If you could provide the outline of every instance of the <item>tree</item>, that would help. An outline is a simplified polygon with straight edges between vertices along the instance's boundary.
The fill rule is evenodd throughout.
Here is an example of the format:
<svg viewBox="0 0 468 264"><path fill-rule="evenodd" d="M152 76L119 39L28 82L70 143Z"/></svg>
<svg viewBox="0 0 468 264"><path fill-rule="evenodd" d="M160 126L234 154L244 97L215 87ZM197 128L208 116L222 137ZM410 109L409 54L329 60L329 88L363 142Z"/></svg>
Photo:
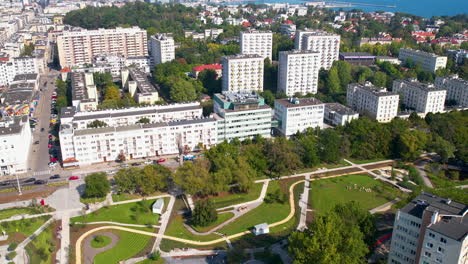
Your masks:
<svg viewBox="0 0 468 264"><path fill-rule="evenodd" d="M143 117L142 119L141 117L137 123L144 124L148 124L150 123L150 119L146 117Z"/></svg>
<svg viewBox="0 0 468 264"><path fill-rule="evenodd" d="M97 120L95 120L93 121L88 124L87 123L87 128L95 128L106 127L109 125L103 121Z"/></svg>
<svg viewBox="0 0 468 264"><path fill-rule="evenodd" d="M90 198L105 197L110 190L110 183L107 177L106 173L101 172L99 173L94 173L87 176L86 175L85 181L86 187L85 185L84 196L86 198Z"/></svg>
<svg viewBox="0 0 468 264"><path fill-rule="evenodd" d="M220 93L221 91L221 80L220 80L218 75L215 70L211 69L207 69L202 71L198 74L198 78L202 83L206 91L209 95L213 95L215 93Z"/></svg>
<svg viewBox="0 0 468 264"><path fill-rule="evenodd" d="M171 99L176 102L180 102L193 101L197 99L197 92L195 88L192 83L186 80L179 78L172 78L172 87L170 88L170 92L169 94Z"/></svg>
<svg viewBox="0 0 468 264"><path fill-rule="evenodd" d="M34 51L35 47L34 43L30 43L30 44L24 46L24 47L20 54L21 58L23 56L32 56L32 52Z"/></svg>
<svg viewBox="0 0 468 264"><path fill-rule="evenodd" d="M318 155L322 162L331 163L335 163L339 161L341 157L341 153L340 149L341 145L341 140L340 136L337 131L329 129L322 131L319 139L318 146Z"/></svg>
<svg viewBox="0 0 468 264"><path fill-rule="evenodd" d="M348 85L352 80L353 79L351 73L351 66L348 62L342 61L336 61L335 64L338 70L339 80L340 78L341 91L346 91Z"/></svg>
<svg viewBox="0 0 468 264"><path fill-rule="evenodd" d="M341 92L340 83L340 79L338 73L338 69L335 67L331 67L331 68L328 73L328 75L326 79L327 91L329 95L336 94Z"/></svg>
<svg viewBox="0 0 468 264"><path fill-rule="evenodd" d="M376 87L386 87L387 81L387 75L383 72L379 71L374 74L373 83Z"/></svg>
<svg viewBox="0 0 468 264"><path fill-rule="evenodd" d="M120 90L119 89L117 85L111 84L112 85L107 85L105 88L105 94L104 99L107 100L120 100L121 98Z"/></svg>
<svg viewBox="0 0 468 264"><path fill-rule="evenodd" d="M204 200L200 200L195 203L195 207L192 213L191 222L196 226L207 226L216 221L218 217L216 210L212 202L208 199Z"/></svg>
<svg viewBox="0 0 468 264"><path fill-rule="evenodd" d="M116 185L116 191L119 192L124 193L128 193L132 194L136 192L136 182L132 179L135 177L140 177L141 173L140 169L132 167L133 168L125 168L120 170L116 173L114 177L114 181Z"/></svg>
<svg viewBox="0 0 468 264"><path fill-rule="evenodd" d="M210 165L208 160L198 159L194 162L186 162L180 167L179 167L174 176L174 182L184 190L188 194L204 196L209 194L218 193L212 184L211 185L212 178L209 172Z"/></svg>
<svg viewBox="0 0 468 264"><path fill-rule="evenodd" d="M456 149L454 145L449 142L438 135L437 134L430 145L430 148L435 152L441 156L441 161L444 163L448 162L448 159L454 157L454 153Z"/></svg>
<svg viewBox="0 0 468 264"><path fill-rule="evenodd" d="M268 171L272 177L279 177L287 173L289 173L303 166L300 158L298 154L295 149L293 144L282 137L278 137L271 141L267 141L264 149L264 153L267 158L268 162Z"/></svg>

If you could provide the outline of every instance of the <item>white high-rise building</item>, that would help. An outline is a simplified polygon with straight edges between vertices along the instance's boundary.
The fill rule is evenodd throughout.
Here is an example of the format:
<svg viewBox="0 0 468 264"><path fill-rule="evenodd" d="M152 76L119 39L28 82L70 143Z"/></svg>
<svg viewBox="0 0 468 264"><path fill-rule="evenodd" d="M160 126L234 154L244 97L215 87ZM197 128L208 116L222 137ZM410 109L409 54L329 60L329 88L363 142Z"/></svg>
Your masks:
<svg viewBox="0 0 468 264"><path fill-rule="evenodd" d="M439 56L433 53L424 52L424 51L417 50L406 48L401 48L399 52L399 60L405 63L408 60L420 65L422 69L435 73L438 69L445 68L447 63L447 56Z"/></svg>
<svg viewBox="0 0 468 264"><path fill-rule="evenodd" d="M37 61L34 57L16 57L10 58L6 53L0 53L0 87L10 85L16 75L23 74L27 74L40 73L39 68Z"/></svg>
<svg viewBox="0 0 468 264"><path fill-rule="evenodd" d="M458 105L464 107L468 107L468 81L465 80L458 77L458 75L452 75L450 76L440 77L436 77L435 86L438 88L447 90L447 94L446 99L448 101L454 101Z"/></svg>
<svg viewBox="0 0 468 264"><path fill-rule="evenodd" d="M222 62L222 90L225 91L263 91L264 65L264 59L258 55L247 55L238 55L223 57Z"/></svg>
<svg viewBox="0 0 468 264"><path fill-rule="evenodd" d="M390 251L388 257L388 264L464 264L468 263L468 205L437 196L423 192L396 213L392 237Z"/></svg>
<svg viewBox="0 0 468 264"><path fill-rule="evenodd" d="M158 34L156 35L151 37L150 40L150 50L154 63L155 64L159 64L167 62L169 62L175 59L175 47L173 38L168 36L165 34Z"/></svg>
<svg viewBox="0 0 468 264"><path fill-rule="evenodd" d="M93 62L93 56L107 54L122 55L126 57L148 56L147 35L146 30L137 27L127 28L117 28L113 29L106 29L88 30L84 29L76 31L64 31L63 34L57 37L57 41L60 63L61 67L71 67L85 64Z"/></svg>
<svg viewBox="0 0 468 264"><path fill-rule="evenodd" d="M28 167L27 163L32 139L31 130L27 114L22 116L14 117L7 116L3 117L0 121L0 175L8 175L27 172Z"/></svg>
<svg viewBox="0 0 468 264"><path fill-rule="evenodd" d="M240 42L241 54L245 54L249 55L256 54L262 57L263 59L268 58L272 61L273 32L269 31L248 31L244 32L241 32L240 38Z"/></svg>
<svg viewBox="0 0 468 264"><path fill-rule="evenodd" d="M416 78L400 80L395 80L393 83L393 92L399 93L402 98L402 103L407 107L415 109L416 112L426 114L430 112L434 113L443 112L446 95L446 90L436 87L431 84L425 84L418 82Z"/></svg>
<svg viewBox="0 0 468 264"><path fill-rule="evenodd" d="M275 107L274 118L279 121L279 125L278 129L283 136L289 137L299 132L303 132L308 128L323 128L324 114L324 103L315 98L291 98L289 99L279 99L275 100Z"/></svg>
<svg viewBox="0 0 468 264"><path fill-rule="evenodd" d="M291 51L283 51L279 53L278 87L278 90L284 91L288 96L292 96L297 93L304 95L317 93L318 85L318 76L321 65L320 60L320 54L319 52L303 50L295 50Z"/></svg>
<svg viewBox="0 0 468 264"><path fill-rule="evenodd" d="M347 90L347 105L362 115L367 115L375 119L379 122L390 122L393 118L397 116L399 100L399 95L392 92L388 92L386 88L375 87L372 83L368 82L364 83L357 83L349 84Z"/></svg>
<svg viewBox="0 0 468 264"><path fill-rule="evenodd" d="M327 70L331 68L333 62L339 59L340 35L329 33L322 31L307 31L297 30L296 33L295 45L295 49L310 50L320 52L321 56L320 63L321 61L321 67Z"/></svg>

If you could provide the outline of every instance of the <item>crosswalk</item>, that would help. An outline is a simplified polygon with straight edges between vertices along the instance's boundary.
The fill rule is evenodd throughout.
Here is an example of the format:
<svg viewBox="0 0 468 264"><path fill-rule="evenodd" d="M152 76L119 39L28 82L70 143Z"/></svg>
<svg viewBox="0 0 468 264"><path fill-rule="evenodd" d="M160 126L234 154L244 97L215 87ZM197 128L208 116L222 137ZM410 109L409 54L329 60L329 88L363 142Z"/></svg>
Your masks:
<svg viewBox="0 0 468 264"><path fill-rule="evenodd" d="M46 175L51 173L51 171L49 170L45 170L41 171L36 171L32 174L35 176Z"/></svg>

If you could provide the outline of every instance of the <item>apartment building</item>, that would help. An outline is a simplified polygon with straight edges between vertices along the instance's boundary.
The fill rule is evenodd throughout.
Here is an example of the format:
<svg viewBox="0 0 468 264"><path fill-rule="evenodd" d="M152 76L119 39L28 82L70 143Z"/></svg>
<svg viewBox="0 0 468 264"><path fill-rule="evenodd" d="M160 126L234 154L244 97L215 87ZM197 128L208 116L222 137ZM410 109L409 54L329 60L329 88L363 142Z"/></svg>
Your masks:
<svg viewBox="0 0 468 264"><path fill-rule="evenodd" d="M126 88L137 103L142 104L142 103L149 104L153 104L159 100L159 86L151 82L149 75L139 69L130 67L121 71L122 86Z"/></svg>
<svg viewBox="0 0 468 264"><path fill-rule="evenodd" d="M154 64L159 64L171 61L175 59L175 47L173 38L165 34L157 34L150 37L150 50L153 60Z"/></svg>
<svg viewBox="0 0 468 264"><path fill-rule="evenodd" d="M340 39L340 35L329 33L322 31L309 31L297 30L296 33L295 45L295 49L302 50L310 50L320 52L321 56L320 60L322 69L323 67L326 71L330 69L334 61L338 60L339 56Z"/></svg>
<svg viewBox="0 0 468 264"><path fill-rule="evenodd" d="M443 112L444 110L444 105L447 91L445 89L437 87L431 84L427 84L421 83L415 78L409 78L411 79L395 80L393 83L393 87L392 91L397 93L401 96L403 104L408 108L414 109L417 112L426 114L430 112L434 113Z"/></svg>
<svg viewBox="0 0 468 264"><path fill-rule="evenodd" d="M323 129L324 111L324 104L316 98L291 98L287 99L279 99L275 100L274 119L279 121L278 130L281 134L283 136L289 137L294 135L299 132L303 132L308 128L319 128Z"/></svg>
<svg viewBox="0 0 468 264"><path fill-rule="evenodd" d="M214 94L214 116L217 121L218 142L222 142L225 140L230 141L237 137L241 141L245 139L260 135L266 138L271 137L272 119L271 108L267 105L265 103L264 99L255 92L251 91L236 91L232 92L224 92L221 94Z"/></svg>
<svg viewBox="0 0 468 264"><path fill-rule="evenodd" d="M446 101L452 101L456 104L463 107L468 107L468 81L465 80L458 77L458 75L449 75L451 76L440 77L436 77L435 84L436 88L447 90Z"/></svg>
<svg viewBox="0 0 468 264"><path fill-rule="evenodd" d="M112 29L106 29L88 30L84 29L69 31L64 31L61 35L57 37L57 41L60 63L61 67L69 67L81 65L92 62L93 57L97 55L108 54L113 54L122 55L126 57L147 56L148 52L146 30L137 27L127 28L118 28Z"/></svg>
<svg viewBox="0 0 468 264"><path fill-rule="evenodd" d="M363 83L357 83L349 84L347 90L347 105L362 115L367 115L375 119L379 122L389 122L397 115L399 100L399 95L389 91L385 88L375 87L371 82L367 82Z"/></svg>
<svg viewBox="0 0 468 264"><path fill-rule="evenodd" d="M245 31L240 33L240 42L241 54L254 55L260 55L263 59L268 58L272 62L272 56L273 34L271 31Z"/></svg>
<svg viewBox="0 0 468 264"><path fill-rule="evenodd" d="M93 111L97 109L99 96L94 82L93 74L91 73L72 72L71 75L72 104L79 111Z"/></svg>
<svg viewBox="0 0 468 264"><path fill-rule="evenodd" d="M244 91L248 90L255 91L263 91L264 63L264 59L259 55L249 55L241 54L243 55L226 56L222 58L222 91Z"/></svg>
<svg viewBox="0 0 468 264"><path fill-rule="evenodd" d="M408 60L420 65L422 69L435 73L438 69L445 68L447 63L447 56L439 56L435 54L413 49L405 48L401 48L399 52L399 59L404 63Z"/></svg>
<svg viewBox="0 0 468 264"><path fill-rule="evenodd" d="M34 57L11 57L5 53L0 53L0 86L7 86L12 83L15 76L21 74L29 74L40 73L39 68L37 61Z"/></svg>
<svg viewBox="0 0 468 264"><path fill-rule="evenodd" d="M114 79L117 79L121 77L121 71L126 67L135 67L146 73L150 73L151 65L151 60L149 56L129 57L126 58L121 55L117 55L107 54L105 55L98 55L93 57L93 63L90 65L85 65L82 67L74 67L70 70L74 72L107 73L111 74Z"/></svg>
<svg viewBox="0 0 468 264"><path fill-rule="evenodd" d="M0 120L0 175L9 175L27 172L28 166L28 159L32 138L31 129L29 123L28 115L13 117L5 116Z"/></svg>
<svg viewBox="0 0 468 264"><path fill-rule="evenodd" d="M324 122L333 126L339 126L339 125L343 126L352 121L359 118L359 113L358 113L350 108L338 103L325 103L324 112Z"/></svg>
<svg viewBox="0 0 468 264"><path fill-rule="evenodd" d="M462 264L468 263L468 205L457 202L450 199L437 196L423 192L396 213L388 261L389 264Z"/></svg>
<svg viewBox="0 0 468 264"><path fill-rule="evenodd" d="M284 92L289 96L293 96L297 93L304 95L317 93L318 85L318 76L321 65L320 60L320 53L315 51L305 50L295 50L291 51L285 51L279 52L279 58L278 89Z"/></svg>

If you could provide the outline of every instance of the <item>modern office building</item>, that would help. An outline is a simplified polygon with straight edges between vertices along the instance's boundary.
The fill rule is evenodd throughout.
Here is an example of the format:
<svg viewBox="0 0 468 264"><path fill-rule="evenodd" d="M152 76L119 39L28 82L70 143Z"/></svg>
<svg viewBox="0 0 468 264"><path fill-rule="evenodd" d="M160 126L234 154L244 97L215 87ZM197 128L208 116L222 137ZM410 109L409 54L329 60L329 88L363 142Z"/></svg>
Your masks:
<svg viewBox="0 0 468 264"><path fill-rule="evenodd" d="M241 54L254 55L260 55L263 59L268 58L272 61L272 56L273 34L271 31L245 31L241 33L240 38L240 42Z"/></svg>
<svg viewBox="0 0 468 264"><path fill-rule="evenodd" d="M244 91L248 90L255 91L263 91L264 65L264 59L258 55L244 55L227 56L222 58L222 91Z"/></svg>
<svg viewBox="0 0 468 264"><path fill-rule="evenodd" d="M285 51L279 52L278 88L280 90L284 92L289 96L293 96L297 93L304 95L317 93L318 85L318 76L321 65L320 60L320 53L315 51L303 50L295 50L291 51Z"/></svg>
<svg viewBox="0 0 468 264"><path fill-rule="evenodd" d="M324 104L316 98L291 98L287 99L279 99L275 100L274 118L279 122L278 126L278 130L281 134L283 136L289 137L294 135L298 132L303 132L308 128L323 128L324 114Z"/></svg>
<svg viewBox="0 0 468 264"><path fill-rule="evenodd" d="M437 196L423 192L396 213L388 261L389 264L464 264L468 263L468 205L457 202L450 199Z"/></svg>
<svg viewBox="0 0 468 264"><path fill-rule="evenodd" d="M31 129L29 124L29 120L27 115L13 117L9 116L4 116L0 121L0 175L9 175L19 173L24 173L28 171L28 164L27 164L29 155L32 138Z"/></svg>
<svg viewBox="0 0 468 264"><path fill-rule="evenodd" d="M426 114L430 112L433 113L444 112L444 107L446 95L446 90L442 88L437 87L431 84L427 84L421 83L415 78L410 79L396 80L393 83L393 87L392 91L400 94L402 99L402 103L408 108L413 109L417 112Z"/></svg>
<svg viewBox="0 0 468 264"><path fill-rule="evenodd" d="M435 86L440 89L444 89L447 91L446 100L454 102L457 105L464 107L468 107L468 81L465 80L458 77L458 75L449 75L451 76L440 77L436 77Z"/></svg>
<svg viewBox="0 0 468 264"><path fill-rule="evenodd" d="M435 54L413 49L405 48L401 48L399 52L399 59L404 63L408 61L408 60L415 63L420 65L422 69L435 73L438 69L445 68L447 63L447 56L439 56Z"/></svg>
<svg viewBox="0 0 468 264"><path fill-rule="evenodd" d="M175 59L175 47L173 38L165 34L157 34L150 37L150 52L152 56L154 64L159 64L171 61Z"/></svg>
<svg viewBox="0 0 468 264"><path fill-rule="evenodd" d="M333 126L337 126L339 125L343 126L348 123L355 119L359 119L359 113L358 113L350 108L338 103L325 103L324 114L324 122Z"/></svg>
<svg viewBox="0 0 468 264"><path fill-rule="evenodd" d="M159 100L159 87L151 82L150 77L148 74L136 68L129 67L131 68L121 70L121 74L122 86L126 88L138 104L153 104Z"/></svg>
<svg viewBox="0 0 468 264"><path fill-rule="evenodd" d="M371 65L375 63L376 56L366 52L340 52L339 55L339 59L343 61L345 61L353 65L360 66L367 66Z"/></svg>
<svg viewBox="0 0 468 264"><path fill-rule="evenodd" d="M72 72L71 74L72 106L76 107L77 111L92 111L96 110L99 102L99 96L94 81L93 73Z"/></svg>
<svg viewBox="0 0 468 264"><path fill-rule="evenodd" d="M200 103L164 105L97 111L90 113L75 112L75 108L64 108L62 112L61 127L59 132L62 158L64 167L85 165L116 160L122 155L127 159L143 158L171 154L177 154L197 150L201 147L208 148L216 143L217 135L217 121L213 118L203 118ZM95 120L106 122L107 126L98 128L89 128L88 124ZM144 118L145 122L140 121Z"/></svg>
<svg viewBox="0 0 468 264"><path fill-rule="evenodd" d="M251 91L235 91L233 92L224 92L221 94L214 94L214 107L215 117L218 123L217 132L218 130L218 136L217 141L222 142L225 140L230 141L237 137L241 141L247 138L251 138L257 135L260 135L267 139L271 136L272 120L272 109L267 105L265 103L264 99L255 92Z"/></svg>
<svg viewBox="0 0 468 264"><path fill-rule="evenodd" d="M61 67L71 67L91 63L94 56L106 54L122 55L126 57L148 56L147 37L146 30L137 27L127 28L118 28L112 29L106 29L88 30L84 29L71 31L64 31L63 34L57 37L57 41L60 63Z"/></svg>
<svg viewBox="0 0 468 264"><path fill-rule="evenodd" d="M375 87L372 83L368 82L364 83L357 83L349 84L347 90L347 105L362 115L366 115L377 120L379 122L389 122L397 115L399 100L399 95L395 93L387 91L386 88Z"/></svg>
<svg viewBox="0 0 468 264"><path fill-rule="evenodd" d="M339 56L340 39L340 35L329 33L322 31L309 31L298 30L296 33L295 45L295 49L308 50L316 51L320 52L321 56L321 67L327 70L330 69L334 61L338 60Z"/></svg>

